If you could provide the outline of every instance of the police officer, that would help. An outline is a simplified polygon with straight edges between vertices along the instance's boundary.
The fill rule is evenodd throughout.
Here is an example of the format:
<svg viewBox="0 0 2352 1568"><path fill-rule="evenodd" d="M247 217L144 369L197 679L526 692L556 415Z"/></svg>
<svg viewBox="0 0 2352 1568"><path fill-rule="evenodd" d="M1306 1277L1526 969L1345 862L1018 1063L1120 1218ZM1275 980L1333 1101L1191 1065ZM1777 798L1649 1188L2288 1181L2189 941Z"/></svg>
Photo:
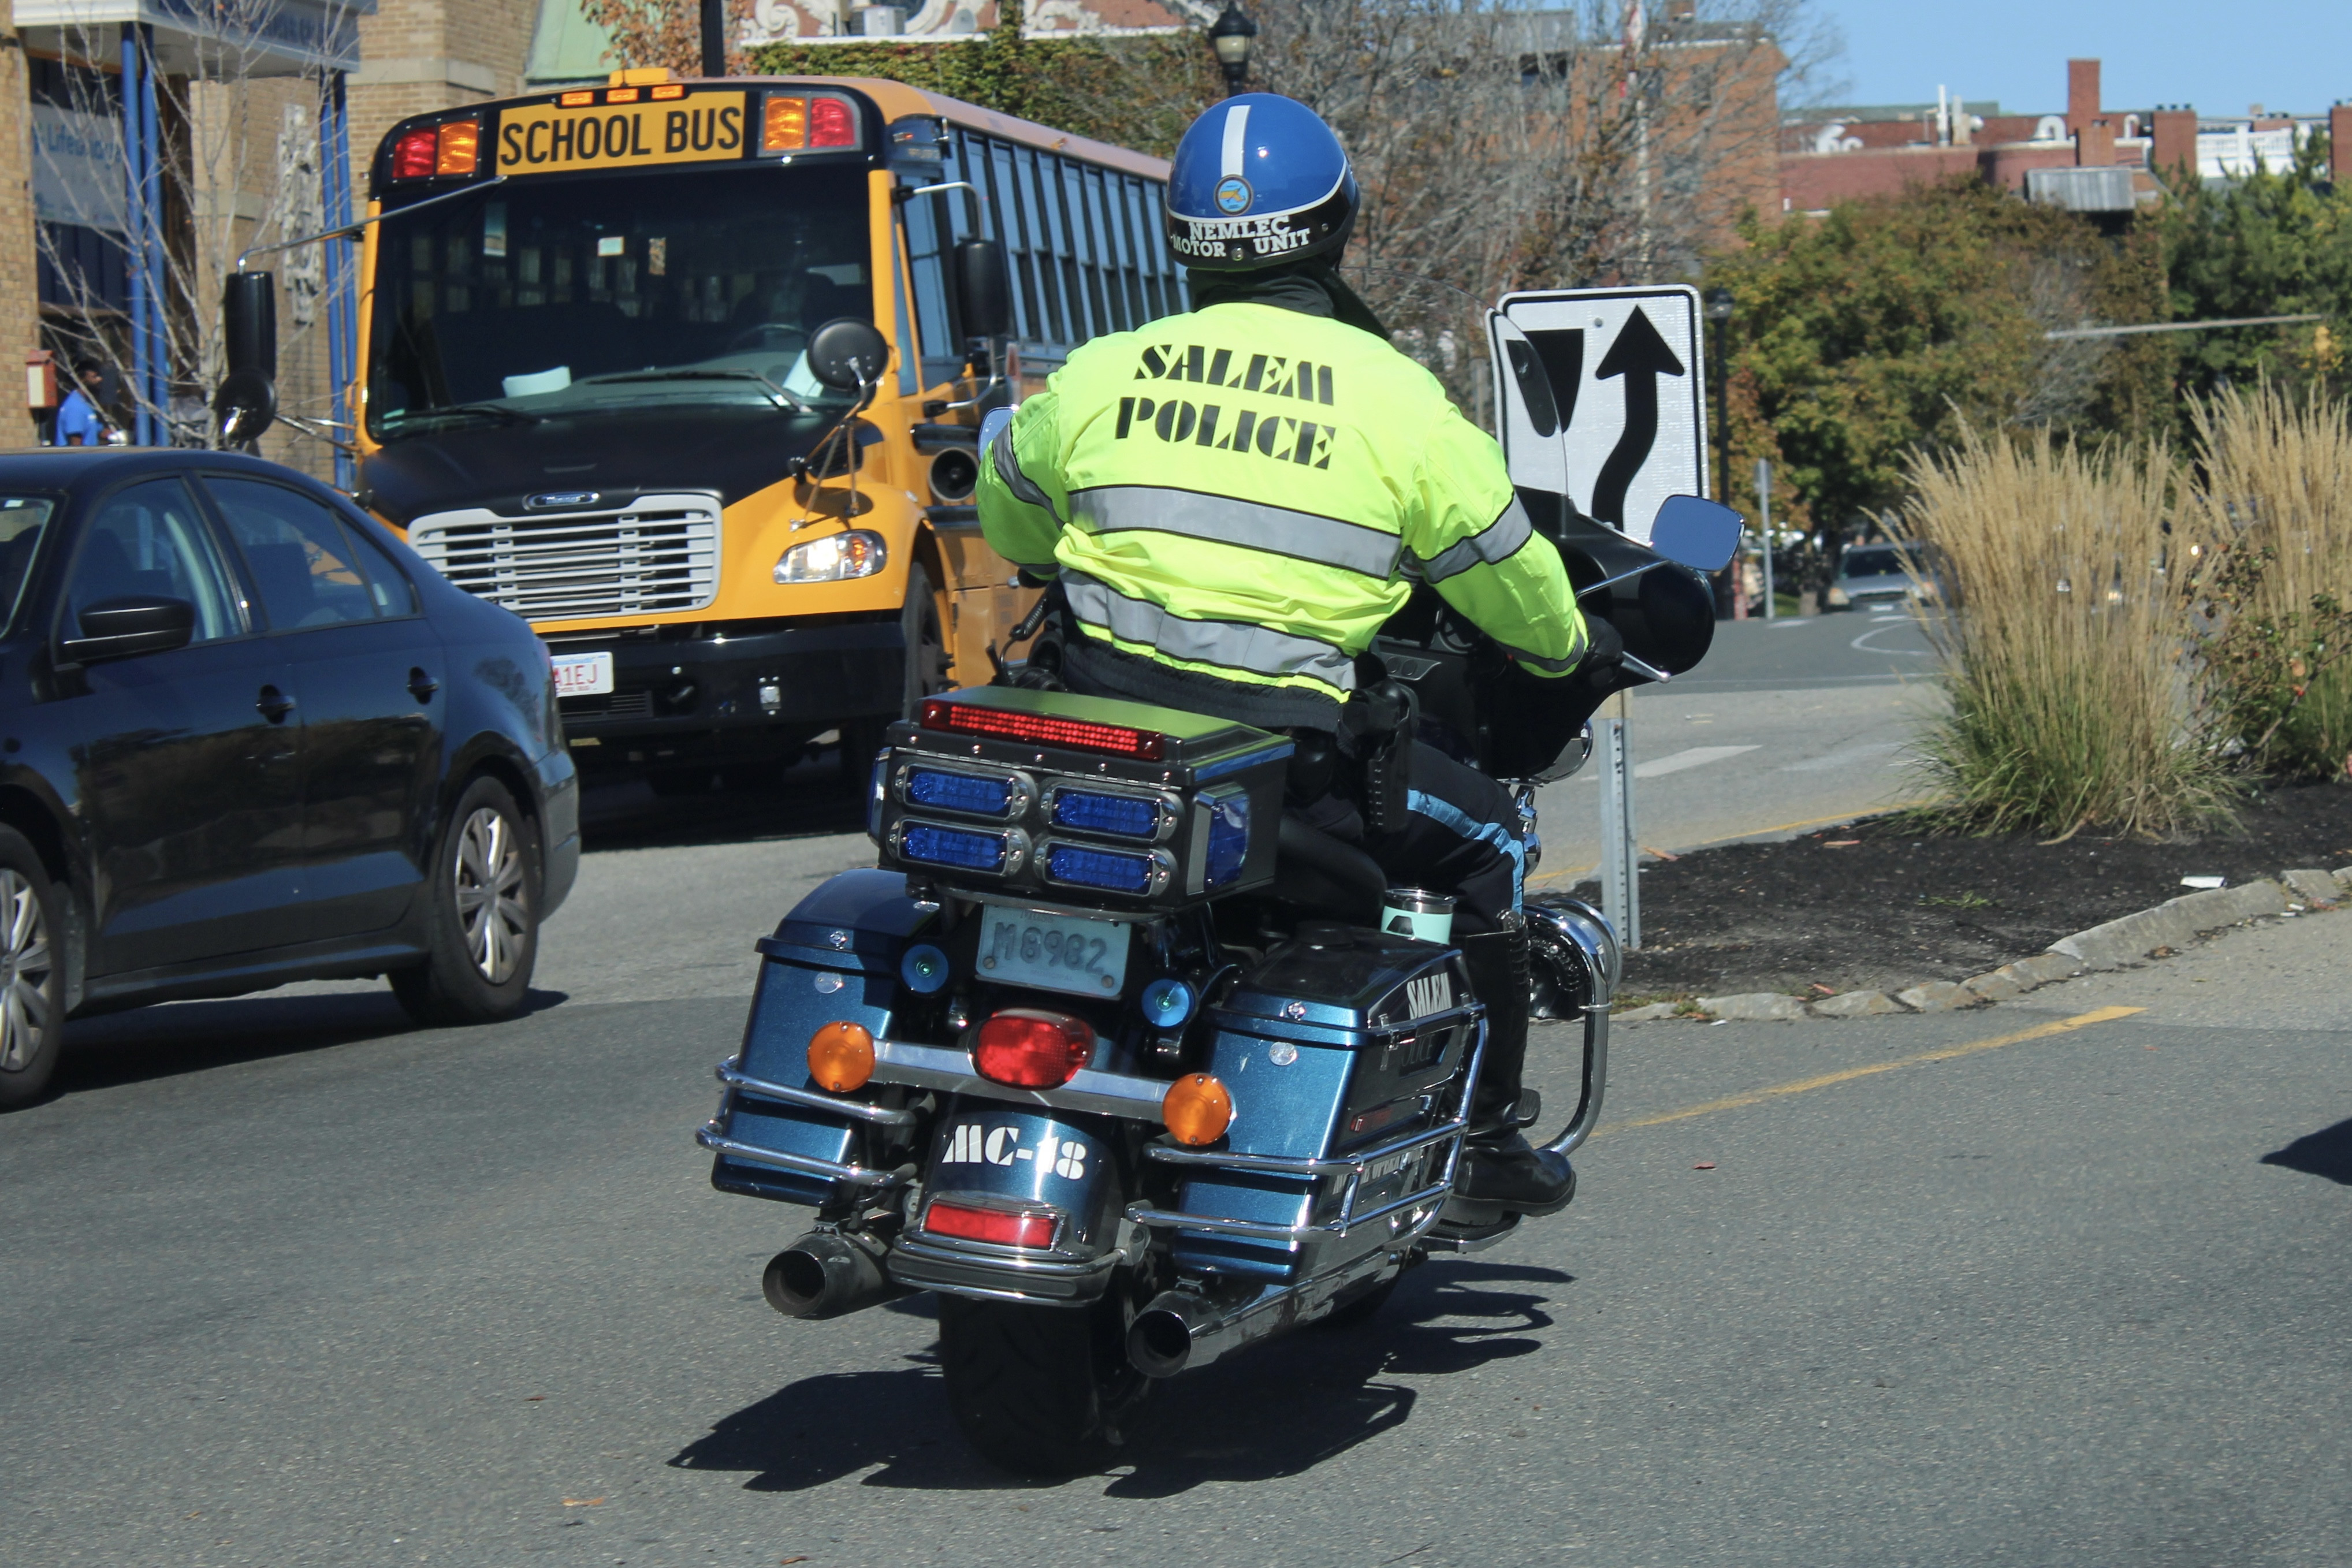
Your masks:
<svg viewBox="0 0 2352 1568"><path fill-rule="evenodd" d="M1358 187L1335 134L1302 103L1255 92L1227 99L1197 120L1177 148L1166 203L1170 244L1188 267L1194 310L1087 342L1021 408L982 464L980 517L991 546L1036 576L1058 579L1076 630L1065 651L1064 678L1073 690L1159 704L1324 740L1347 730L1341 709L1358 685L1358 656L1422 581L1503 646L1520 670L1548 681L1570 674L1587 651L1587 634L1555 549L1533 534L1494 441L1465 420L1431 373L1391 347L1378 321L1335 270L1359 208ZM1528 1146L1516 1123L1528 1017L1528 941L1519 913L1524 852L1517 806L1496 782L1425 746L1413 747L1410 810L1401 830L1368 834L1357 806L1339 795L1291 803L1312 824L1360 843L1395 881L1457 894L1456 936L1491 1021L1462 1194L1526 1213L1556 1210L1574 1190L1566 1159Z"/></svg>

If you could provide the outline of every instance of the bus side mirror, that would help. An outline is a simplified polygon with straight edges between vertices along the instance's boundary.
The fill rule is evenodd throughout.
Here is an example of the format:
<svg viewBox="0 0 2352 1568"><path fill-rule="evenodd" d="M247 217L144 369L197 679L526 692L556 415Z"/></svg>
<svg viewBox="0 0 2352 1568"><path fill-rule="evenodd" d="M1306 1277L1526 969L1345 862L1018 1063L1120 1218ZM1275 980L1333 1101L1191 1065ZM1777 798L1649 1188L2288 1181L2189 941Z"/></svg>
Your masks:
<svg viewBox="0 0 2352 1568"><path fill-rule="evenodd" d="M995 338L1009 335L1013 327L1009 284L1003 249L995 241L975 235L959 242L955 247L960 314L966 338Z"/></svg>
<svg viewBox="0 0 2352 1568"><path fill-rule="evenodd" d="M809 370L822 384L837 391L856 392L879 382L887 362L888 345L877 329L867 322L853 318L842 318L824 323L812 336L804 351Z"/></svg>
<svg viewBox="0 0 2352 1568"><path fill-rule="evenodd" d="M224 284L223 308L224 340L228 370L213 401L222 442L234 445L255 440L273 423L276 413L275 376L277 354L274 275L268 272L240 272L229 274Z"/></svg>

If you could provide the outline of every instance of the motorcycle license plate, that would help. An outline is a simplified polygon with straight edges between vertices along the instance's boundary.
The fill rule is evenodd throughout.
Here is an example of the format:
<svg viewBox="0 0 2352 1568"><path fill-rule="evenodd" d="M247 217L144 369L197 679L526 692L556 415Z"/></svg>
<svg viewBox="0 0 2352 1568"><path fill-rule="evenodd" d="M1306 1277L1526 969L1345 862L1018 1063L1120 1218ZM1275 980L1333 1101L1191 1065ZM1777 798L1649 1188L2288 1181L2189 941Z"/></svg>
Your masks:
<svg viewBox="0 0 2352 1568"><path fill-rule="evenodd" d="M1050 915L986 905L978 953L979 977L1000 984L1032 987L1087 996L1111 997L1121 993L1129 954L1130 926L1125 923Z"/></svg>
<svg viewBox="0 0 2352 1568"><path fill-rule="evenodd" d="M611 694L614 688L614 658L612 653L600 651L583 654L556 655L551 660L557 695L562 697Z"/></svg>

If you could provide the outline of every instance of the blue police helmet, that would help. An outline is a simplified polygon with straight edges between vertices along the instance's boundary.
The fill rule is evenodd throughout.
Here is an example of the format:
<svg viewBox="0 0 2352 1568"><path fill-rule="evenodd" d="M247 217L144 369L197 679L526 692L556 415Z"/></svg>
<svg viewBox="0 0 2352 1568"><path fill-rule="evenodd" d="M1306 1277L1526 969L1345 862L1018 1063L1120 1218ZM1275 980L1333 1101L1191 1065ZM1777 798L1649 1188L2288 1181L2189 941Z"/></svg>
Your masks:
<svg viewBox="0 0 2352 1568"><path fill-rule="evenodd" d="M1185 132L1175 153L1166 200L1167 233L1179 262L1202 271L1244 271L1337 255L1344 246L1359 206L1358 187L1342 148L1328 126L1306 105L1277 94L1250 93L1230 99L1205 111Z"/></svg>

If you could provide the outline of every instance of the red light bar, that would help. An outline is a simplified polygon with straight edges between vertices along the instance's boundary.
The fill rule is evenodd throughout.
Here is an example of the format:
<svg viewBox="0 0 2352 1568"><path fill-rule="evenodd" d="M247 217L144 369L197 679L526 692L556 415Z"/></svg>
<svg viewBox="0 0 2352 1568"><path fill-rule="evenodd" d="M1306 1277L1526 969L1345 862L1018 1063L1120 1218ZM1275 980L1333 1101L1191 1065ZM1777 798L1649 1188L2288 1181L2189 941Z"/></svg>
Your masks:
<svg viewBox="0 0 2352 1568"><path fill-rule="evenodd" d="M1050 1212L1013 1211L962 1205L942 1198L932 1201L924 1217L923 1230L931 1234L1017 1247L1047 1248L1052 1244L1057 1217Z"/></svg>
<svg viewBox="0 0 2352 1568"><path fill-rule="evenodd" d="M1163 734L1119 726L933 699L924 700L919 723L925 729L1044 744L1112 754L1139 760L1162 761L1167 739Z"/></svg>

